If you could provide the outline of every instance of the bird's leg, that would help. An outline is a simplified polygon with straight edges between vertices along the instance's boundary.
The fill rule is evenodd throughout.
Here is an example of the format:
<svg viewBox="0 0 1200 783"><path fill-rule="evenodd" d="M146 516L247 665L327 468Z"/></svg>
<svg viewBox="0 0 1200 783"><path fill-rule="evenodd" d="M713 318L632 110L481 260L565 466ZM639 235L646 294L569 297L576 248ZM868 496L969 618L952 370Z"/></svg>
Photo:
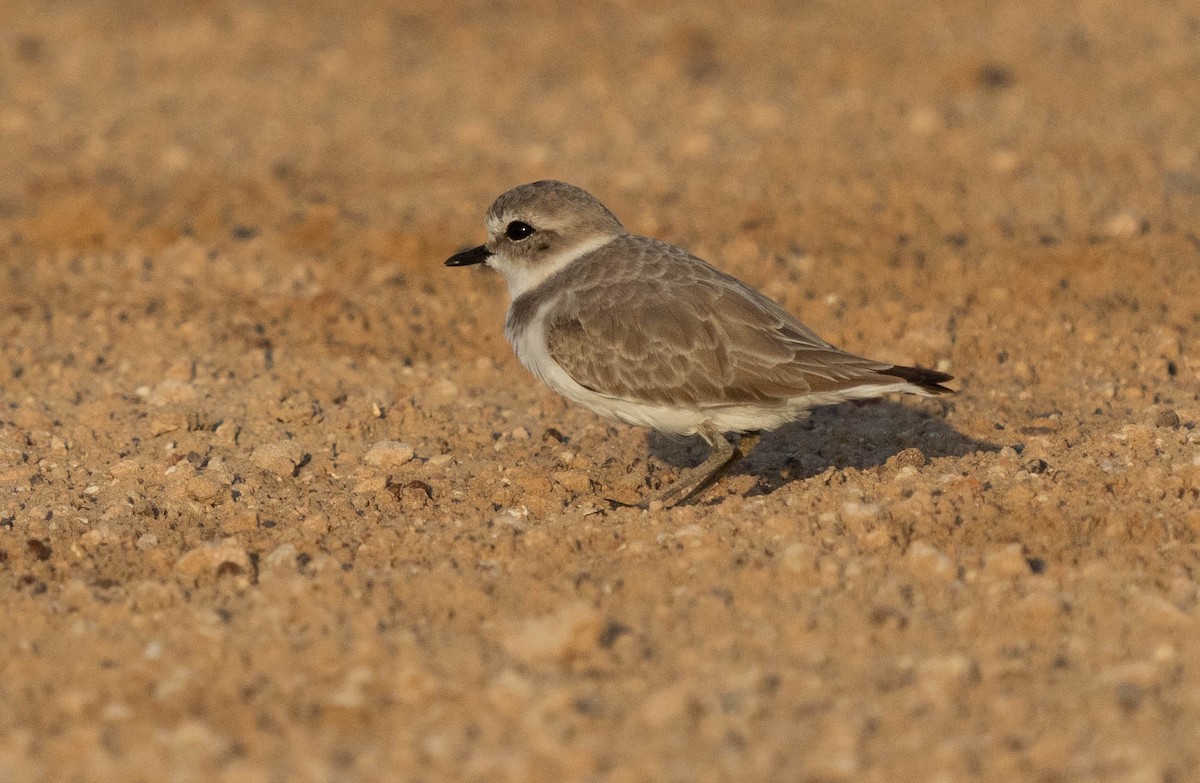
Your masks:
<svg viewBox="0 0 1200 783"><path fill-rule="evenodd" d="M711 446L710 454L703 463L687 470L674 482L661 490L652 494L638 503L638 507L645 509L655 502L661 502L667 506L675 506L686 502L708 486L721 475L738 456L738 451L723 434L709 428L703 428L698 432Z"/></svg>

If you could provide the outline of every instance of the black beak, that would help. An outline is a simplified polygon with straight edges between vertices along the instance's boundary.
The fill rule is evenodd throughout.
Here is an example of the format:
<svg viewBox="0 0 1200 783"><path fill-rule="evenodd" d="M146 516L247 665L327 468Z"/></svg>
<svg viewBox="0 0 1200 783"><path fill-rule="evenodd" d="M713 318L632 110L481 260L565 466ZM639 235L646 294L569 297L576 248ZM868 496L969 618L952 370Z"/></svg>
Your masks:
<svg viewBox="0 0 1200 783"><path fill-rule="evenodd" d="M444 262L444 266L451 267L456 267L474 265L483 263L493 254L484 244L477 247L459 252L452 256Z"/></svg>

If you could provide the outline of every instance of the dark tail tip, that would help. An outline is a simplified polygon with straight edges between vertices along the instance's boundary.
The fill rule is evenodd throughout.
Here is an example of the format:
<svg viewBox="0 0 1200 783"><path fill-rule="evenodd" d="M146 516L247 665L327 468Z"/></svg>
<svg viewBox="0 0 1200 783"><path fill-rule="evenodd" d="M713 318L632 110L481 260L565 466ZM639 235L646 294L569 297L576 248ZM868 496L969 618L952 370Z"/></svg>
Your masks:
<svg viewBox="0 0 1200 783"><path fill-rule="evenodd" d="M919 367L911 367L898 365L885 370L882 374L899 378L912 384L931 394L946 394L953 393L953 390L940 384L954 379L952 375Z"/></svg>

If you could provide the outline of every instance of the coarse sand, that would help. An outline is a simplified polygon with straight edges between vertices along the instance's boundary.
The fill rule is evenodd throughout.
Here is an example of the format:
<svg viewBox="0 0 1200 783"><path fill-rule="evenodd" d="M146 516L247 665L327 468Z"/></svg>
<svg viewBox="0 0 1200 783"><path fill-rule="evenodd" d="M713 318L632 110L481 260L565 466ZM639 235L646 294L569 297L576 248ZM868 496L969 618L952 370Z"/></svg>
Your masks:
<svg viewBox="0 0 1200 783"><path fill-rule="evenodd" d="M1200 14L1193 3L858 2L595 3L45 2L0 3L0 781L40 781L1193 781L1200 775ZM831 341L858 354L952 372L958 395L828 407L767 437L753 457L687 507L651 512L610 508L605 498L632 500L705 457L704 446L606 422L556 397L521 368L503 337L504 282L489 269L443 270L444 258L483 239L482 212L507 187L550 176L593 191L634 231L684 246L770 295Z"/></svg>

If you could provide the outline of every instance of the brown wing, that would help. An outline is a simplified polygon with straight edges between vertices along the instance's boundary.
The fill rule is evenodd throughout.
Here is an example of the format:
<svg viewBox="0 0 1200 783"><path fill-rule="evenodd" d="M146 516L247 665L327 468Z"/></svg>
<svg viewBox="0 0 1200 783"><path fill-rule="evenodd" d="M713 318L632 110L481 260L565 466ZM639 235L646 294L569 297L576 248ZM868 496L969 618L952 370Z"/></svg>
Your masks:
<svg viewBox="0 0 1200 783"><path fill-rule="evenodd" d="M779 306L747 286L673 246L640 237L622 237L572 266L569 286L564 285L546 317L548 349L552 357L578 383L597 392L619 398L702 407L743 403L776 403L809 393L833 392L863 385L893 384L901 379L885 374L891 366L845 353L815 335Z"/></svg>

